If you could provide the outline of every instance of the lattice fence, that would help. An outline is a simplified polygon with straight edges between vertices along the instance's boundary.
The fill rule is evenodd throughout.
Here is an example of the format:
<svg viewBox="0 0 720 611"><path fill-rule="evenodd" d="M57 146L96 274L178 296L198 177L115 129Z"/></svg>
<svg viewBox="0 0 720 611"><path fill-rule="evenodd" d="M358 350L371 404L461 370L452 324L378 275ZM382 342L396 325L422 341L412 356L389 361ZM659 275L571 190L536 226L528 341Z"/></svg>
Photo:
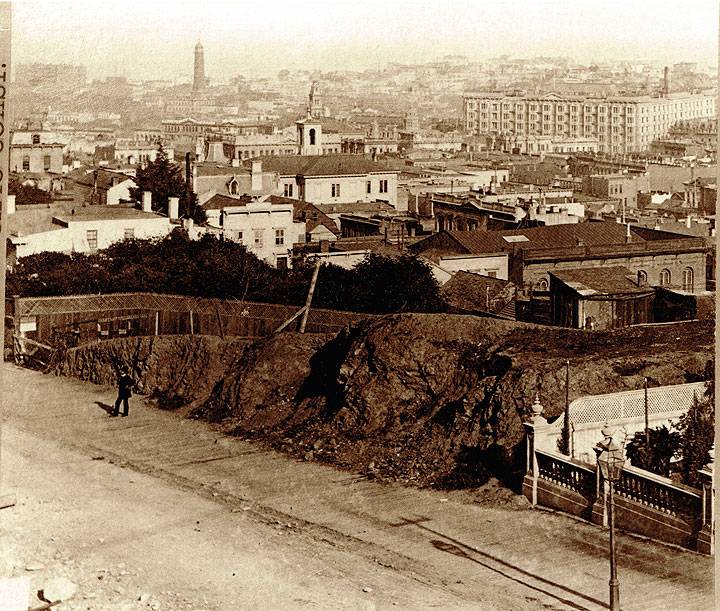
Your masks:
<svg viewBox="0 0 720 611"><path fill-rule="evenodd" d="M570 403L569 410L571 423L575 425L618 420L632 418L643 417L645 412L644 389L614 393L581 397ZM686 411L692 403L694 395L702 399L705 388L705 382L692 383L648 388L648 414L654 416ZM564 424L564 416L556 420L554 424L556 428L561 429Z"/></svg>
<svg viewBox="0 0 720 611"><path fill-rule="evenodd" d="M255 338L268 335L300 309L296 306L149 293L119 293L115 294L17 298L8 303L16 333L55 346L72 346L100 339L136 335L171 334L201 334ZM371 317L365 314L311 308L305 331L313 333L336 332L348 324ZM291 325L288 330L296 329L298 325Z"/></svg>

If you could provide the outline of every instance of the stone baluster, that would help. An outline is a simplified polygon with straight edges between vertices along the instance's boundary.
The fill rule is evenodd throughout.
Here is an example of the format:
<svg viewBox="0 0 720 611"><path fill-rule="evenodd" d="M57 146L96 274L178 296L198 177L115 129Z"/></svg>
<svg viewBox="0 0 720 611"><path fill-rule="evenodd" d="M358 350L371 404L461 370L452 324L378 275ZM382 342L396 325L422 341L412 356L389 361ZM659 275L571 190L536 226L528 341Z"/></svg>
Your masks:
<svg viewBox="0 0 720 611"><path fill-rule="evenodd" d="M715 499L714 464L714 445L710 452L710 462L699 471L702 478L702 527L697 539L697 551L705 554L714 555L714 511Z"/></svg>

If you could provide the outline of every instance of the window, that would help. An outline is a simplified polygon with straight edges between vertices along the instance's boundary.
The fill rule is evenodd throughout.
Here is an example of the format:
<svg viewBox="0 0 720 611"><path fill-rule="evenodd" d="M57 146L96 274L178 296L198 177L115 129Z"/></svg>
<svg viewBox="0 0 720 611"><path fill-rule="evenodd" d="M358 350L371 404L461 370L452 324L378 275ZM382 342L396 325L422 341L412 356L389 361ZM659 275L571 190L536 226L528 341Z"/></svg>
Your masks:
<svg viewBox="0 0 720 611"><path fill-rule="evenodd" d="M276 267L279 269L287 269L288 267L288 257L277 257L276 262Z"/></svg>
<svg viewBox="0 0 720 611"><path fill-rule="evenodd" d="M293 184L284 184L284 196L287 197L293 197Z"/></svg>
<svg viewBox="0 0 720 611"><path fill-rule="evenodd" d="M262 248L263 244L263 230L261 229L257 229L253 231L254 235L254 246L258 248Z"/></svg>
<svg viewBox="0 0 720 611"><path fill-rule="evenodd" d="M381 193L387 193L388 191L388 180L384 179L386 180L380 180L379 187L380 194Z"/></svg>
<svg viewBox="0 0 720 611"><path fill-rule="evenodd" d="M694 271L691 267L686 267L683 271L683 290L685 291L694 292Z"/></svg>
<svg viewBox="0 0 720 611"><path fill-rule="evenodd" d="M22 159L22 167L23 171L29 171L30 169L30 159L29 155L24 155Z"/></svg>
<svg viewBox="0 0 720 611"><path fill-rule="evenodd" d="M647 285L647 274L648 273L643 270L639 270L637 273L637 283L639 287L642 287Z"/></svg>
<svg viewBox="0 0 720 611"><path fill-rule="evenodd" d="M91 251L97 249L97 230L86 230L86 236L88 247Z"/></svg>
<svg viewBox="0 0 720 611"><path fill-rule="evenodd" d="M44 156L43 157L43 166L45 171L46 171L50 170L51 166L51 157L50 155L46 155Z"/></svg>
<svg viewBox="0 0 720 611"><path fill-rule="evenodd" d="M548 287L548 282L547 280L543 278L538 281L537 286L537 290L540 291L544 292L548 291L549 285Z"/></svg>
<svg viewBox="0 0 720 611"><path fill-rule="evenodd" d="M284 229L276 229L275 232L275 244L278 245L282 245L285 243L284 240Z"/></svg>
<svg viewBox="0 0 720 611"><path fill-rule="evenodd" d="M316 144L315 139L316 141L316 131L313 127L309 131L309 138L310 142L309 143L310 145L314 145Z"/></svg>
<svg viewBox="0 0 720 611"><path fill-rule="evenodd" d="M134 228L125 228L124 231L124 239L128 240L129 239L134 239L135 235L134 232Z"/></svg>
<svg viewBox="0 0 720 611"><path fill-rule="evenodd" d="M367 194L371 194L372 190L372 183L371 181L367 181L366 184L366 192Z"/></svg>
<svg viewBox="0 0 720 611"><path fill-rule="evenodd" d="M332 183L331 186L331 196L334 197L339 197L340 195L340 184L338 183Z"/></svg>
<svg viewBox="0 0 720 611"><path fill-rule="evenodd" d="M40 135L38 134L33 134L32 137L32 144L35 145L39 145L40 143Z"/></svg>
<svg viewBox="0 0 720 611"><path fill-rule="evenodd" d="M671 274L669 270L667 269L663 269L660 273L660 279L659 277L660 285L661 286L669 286L671 282Z"/></svg>

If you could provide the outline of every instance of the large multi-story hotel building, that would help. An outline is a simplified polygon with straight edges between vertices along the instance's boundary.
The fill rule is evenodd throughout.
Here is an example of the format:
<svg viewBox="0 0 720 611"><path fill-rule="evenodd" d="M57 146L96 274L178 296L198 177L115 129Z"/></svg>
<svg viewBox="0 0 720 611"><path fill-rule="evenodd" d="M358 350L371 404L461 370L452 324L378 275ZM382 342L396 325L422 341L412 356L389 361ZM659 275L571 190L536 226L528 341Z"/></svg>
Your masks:
<svg viewBox="0 0 720 611"><path fill-rule="evenodd" d="M690 119L715 117L717 92L707 91L699 93L662 93L657 96L603 97L562 96L552 93L541 95L526 95L495 93L467 94L463 99L465 127L468 134L480 136L494 134L512 138L520 143L526 138L530 139L537 136L550 136L564 138L597 138L599 152L617 154L646 151L654 140L665 137L675 123Z"/></svg>

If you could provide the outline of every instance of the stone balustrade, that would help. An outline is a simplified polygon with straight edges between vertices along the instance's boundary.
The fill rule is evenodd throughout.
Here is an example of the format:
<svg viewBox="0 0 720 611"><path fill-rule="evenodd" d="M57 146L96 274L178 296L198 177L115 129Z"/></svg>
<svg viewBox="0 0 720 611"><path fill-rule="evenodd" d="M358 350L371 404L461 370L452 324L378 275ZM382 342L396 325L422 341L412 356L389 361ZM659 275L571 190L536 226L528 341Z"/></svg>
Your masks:
<svg viewBox="0 0 720 611"><path fill-rule="evenodd" d="M615 487L616 524L619 528L659 540L683 546L707 554L714 554L713 474L711 465L700 472L704 479L703 491L674 482L669 479L626 464ZM533 506L551 507L603 525L607 525L607 486L597 468L560 453L548 443L554 429L543 416L543 408L537 396L531 408L531 416L525 424L527 444L526 473L523 483L523 492Z"/></svg>

